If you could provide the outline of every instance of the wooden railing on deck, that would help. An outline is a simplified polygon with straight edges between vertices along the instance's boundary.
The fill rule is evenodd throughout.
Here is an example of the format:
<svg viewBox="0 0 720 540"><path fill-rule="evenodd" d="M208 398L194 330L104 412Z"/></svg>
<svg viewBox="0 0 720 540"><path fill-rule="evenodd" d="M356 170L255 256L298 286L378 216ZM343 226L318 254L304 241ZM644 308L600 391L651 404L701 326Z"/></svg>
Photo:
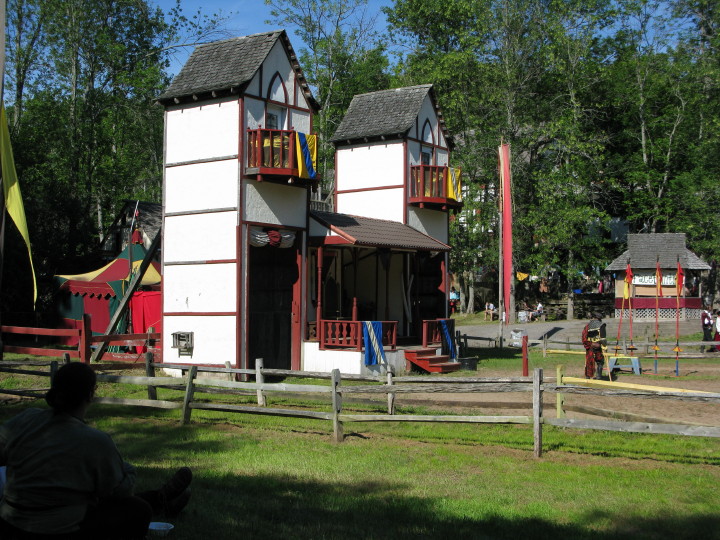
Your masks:
<svg viewBox="0 0 720 540"><path fill-rule="evenodd" d="M247 131L248 157L248 168L283 169L297 169L295 153L295 131L291 130L259 129Z"/></svg>
<svg viewBox="0 0 720 540"><path fill-rule="evenodd" d="M335 348L349 349L359 351L363 351L363 321L321 320L320 329L320 349ZM382 344L385 349L395 350L397 345L397 321L382 321Z"/></svg>
<svg viewBox="0 0 720 540"><path fill-rule="evenodd" d="M446 321L450 338L453 339L455 334L454 323L454 319L437 319L433 320L423 320L422 329L422 345L424 349L431 345L439 345L443 342L441 321Z"/></svg>

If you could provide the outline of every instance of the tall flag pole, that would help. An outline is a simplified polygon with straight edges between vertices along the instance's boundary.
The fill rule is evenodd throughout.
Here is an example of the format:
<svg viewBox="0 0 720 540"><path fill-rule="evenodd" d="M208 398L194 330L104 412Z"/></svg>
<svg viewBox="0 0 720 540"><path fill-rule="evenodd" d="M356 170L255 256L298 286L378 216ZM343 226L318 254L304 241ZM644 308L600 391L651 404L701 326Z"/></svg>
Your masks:
<svg viewBox="0 0 720 540"><path fill-rule="evenodd" d="M502 228L501 226L502 234L501 242L502 248L502 261L503 305L506 325L510 323L511 292L513 272L513 268L512 259L513 255L512 218L512 207L511 184L510 145L502 143L499 148L499 164L502 198L502 209L501 214Z"/></svg>
<svg viewBox="0 0 720 540"><path fill-rule="evenodd" d="M662 283L662 272L659 263L659 257L658 255L656 262L655 280L656 292L656 302L655 325L655 342L652 348L654 352L654 373L657 374L658 366L658 359L657 354L659 350L658 342L659 326L659 298L663 296Z"/></svg>
<svg viewBox="0 0 720 540"><path fill-rule="evenodd" d="M683 291L684 281L684 273L678 257L677 263L676 280L676 345L674 349L676 360L676 367L675 371L676 376L679 376L679 354L682 350L679 345L679 328L680 306L680 298Z"/></svg>

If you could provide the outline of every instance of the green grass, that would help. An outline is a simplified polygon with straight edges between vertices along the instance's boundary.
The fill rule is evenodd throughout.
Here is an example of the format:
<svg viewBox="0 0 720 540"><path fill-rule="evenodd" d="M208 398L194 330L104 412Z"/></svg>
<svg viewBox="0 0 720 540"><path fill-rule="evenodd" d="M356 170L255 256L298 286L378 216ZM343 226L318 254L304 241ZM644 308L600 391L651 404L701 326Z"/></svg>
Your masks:
<svg viewBox="0 0 720 540"><path fill-rule="evenodd" d="M332 444L330 422L194 410L190 426L179 425L179 412L96 404L91 410L89 422L111 434L125 458L139 467L139 490L156 487L176 468L185 464L194 468L193 499L184 513L175 520L174 540L251 538L256 539L389 538L558 539L669 539L720 538L720 440L714 439L544 428L544 458L532 458L532 429L528 426L449 424L346 423L346 440L341 444ZM481 349L481 365L507 369L507 375L519 375L519 351L503 350L502 357L491 359L492 349ZM101 383L99 395L145 398L145 387ZM45 385L45 379L0 374L0 386ZM311 400L282 399L269 393L269 405L323 408ZM0 406L0 421L37 402ZM554 371L556 360L533 353L530 364ZM348 411L382 410L383 405L347 404ZM400 413L437 413L432 407L402 407ZM223 400L238 403L254 402L254 396L222 396ZM159 389L160 399L179 399L183 392ZM556 355L566 361L583 362L582 357ZM198 398L216 401L222 397L199 393Z"/></svg>

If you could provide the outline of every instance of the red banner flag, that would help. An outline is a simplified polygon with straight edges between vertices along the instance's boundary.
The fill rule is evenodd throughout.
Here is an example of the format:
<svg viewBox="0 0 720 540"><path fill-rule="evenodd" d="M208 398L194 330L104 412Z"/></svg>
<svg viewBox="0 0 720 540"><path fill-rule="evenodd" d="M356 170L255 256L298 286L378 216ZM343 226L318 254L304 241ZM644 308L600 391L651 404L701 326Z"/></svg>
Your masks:
<svg viewBox="0 0 720 540"><path fill-rule="evenodd" d="M678 299L681 295L683 290L684 280L684 272L678 260L677 266L676 279L676 295Z"/></svg>
<svg viewBox="0 0 720 540"><path fill-rule="evenodd" d="M513 274L512 259L513 252L512 223L511 173L510 158L510 149L509 144L502 144L499 148L499 168L501 187L502 237L503 263L503 293L504 303L505 323L509 324L509 315L511 299L511 290Z"/></svg>

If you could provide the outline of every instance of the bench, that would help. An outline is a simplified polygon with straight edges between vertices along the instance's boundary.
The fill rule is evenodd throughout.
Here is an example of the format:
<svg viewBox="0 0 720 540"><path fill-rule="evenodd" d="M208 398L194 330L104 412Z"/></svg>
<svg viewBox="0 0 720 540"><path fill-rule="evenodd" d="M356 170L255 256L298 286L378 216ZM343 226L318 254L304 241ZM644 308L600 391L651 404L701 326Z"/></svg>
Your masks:
<svg viewBox="0 0 720 540"><path fill-rule="evenodd" d="M624 356L610 356L608 359L608 368L611 373L614 369L627 368L631 369L637 375L642 375L642 370L640 361L638 357ZM620 361L627 362L631 363L619 364Z"/></svg>

